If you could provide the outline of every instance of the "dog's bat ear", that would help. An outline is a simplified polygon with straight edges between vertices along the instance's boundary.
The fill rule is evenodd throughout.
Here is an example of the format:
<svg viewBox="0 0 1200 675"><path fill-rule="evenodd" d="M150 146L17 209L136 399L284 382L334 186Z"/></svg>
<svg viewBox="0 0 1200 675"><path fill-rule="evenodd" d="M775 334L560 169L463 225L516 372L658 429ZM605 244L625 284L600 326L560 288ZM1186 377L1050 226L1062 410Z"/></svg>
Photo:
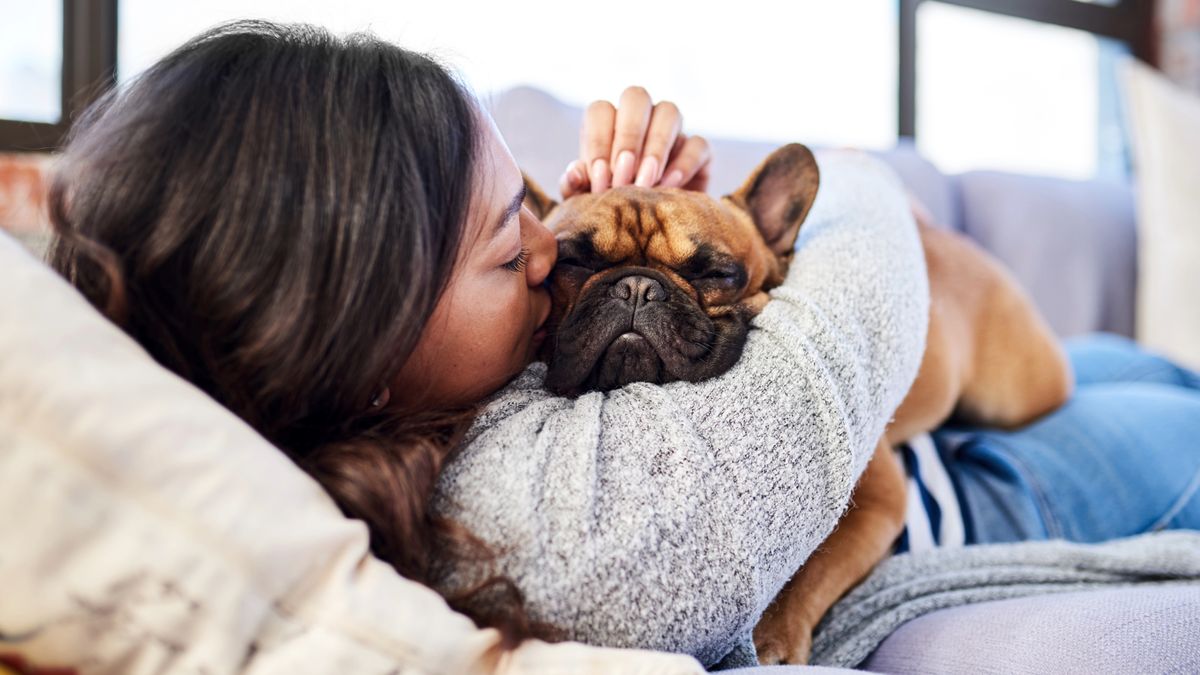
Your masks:
<svg viewBox="0 0 1200 675"><path fill-rule="evenodd" d="M751 215L765 241L777 255L786 256L792 251L801 225L805 220L815 198L819 183L819 171L813 153L805 145L793 143L782 147L772 153L751 174L744 184L727 198Z"/></svg>
<svg viewBox="0 0 1200 675"><path fill-rule="evenodd" d="M549 215L559 204L546 194L529 175L522 171L523 178L526 189L526 195L524 201L524 205L530 209L539 219L544 221Z"/></svg>

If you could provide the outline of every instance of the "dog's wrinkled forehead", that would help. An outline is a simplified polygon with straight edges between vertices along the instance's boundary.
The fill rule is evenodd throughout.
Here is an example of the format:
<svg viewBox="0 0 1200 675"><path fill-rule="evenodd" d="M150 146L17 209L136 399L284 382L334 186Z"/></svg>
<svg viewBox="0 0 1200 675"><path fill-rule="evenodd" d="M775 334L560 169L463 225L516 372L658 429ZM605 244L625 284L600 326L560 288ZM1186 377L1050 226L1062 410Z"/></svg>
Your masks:
<svg viewBox="0 0 1200 675"><path fill-rule="evenodd" d="M755 234L752 222L705 194L676 189L654 190L626 186L614 188L600 195L584 194L568 200L556 209L546 224L565 242L578 242L579 255L595 255L611 264L645 265L658 264L674 268L686 267L705 262L705 258L744 258Z"/></svg>

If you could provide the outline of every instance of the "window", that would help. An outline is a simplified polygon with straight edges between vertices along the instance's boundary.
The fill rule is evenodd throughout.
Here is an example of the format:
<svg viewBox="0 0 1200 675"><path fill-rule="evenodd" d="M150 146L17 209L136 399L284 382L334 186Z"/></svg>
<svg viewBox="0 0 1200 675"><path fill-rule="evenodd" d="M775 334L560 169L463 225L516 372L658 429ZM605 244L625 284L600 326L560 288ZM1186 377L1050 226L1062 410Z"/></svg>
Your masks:
<svg viewBox="0 0 1200 675"><path fill-rule="evenodd" d="M586 12L569 3L530 0L517 11L509 5L461 0L404 4L379 0L207 0L202 3L173 3L145 0L0 0L0 150L51 148L60 141L74 115L116 77L127 80L195 34L218 23L245 17L314 23L339 33L366 29L411 48L431 52L459 71L482 98L521 83L537 86L574 105L616 96L629 83L645 84L657 98L675 100L687 114L687 129L713 136L877 148L891 147L899 135L915 135L919 147L946 171L993 168L1076 177L1125 177L1128 166L1112 63L1129 50L1152 62L1151 3L1136 0L909 0L797 1L745 0L733 6L690 5L685 12L670 3L612 0ZM1051 24L1084 27L1088 32Z"/></svg>
<svg viewBox="0 0 1200 675"><path fill-rule="evenodd" d="M112 83L115 60L115 0L0 0L0 151L13 150L25 151L53 149L64 137L71 119Z"/></svg>
<svg viewBox="0 0 1200 675"><path fill-rule="evenodd" d="M1117 55L1126 51L1120 43L1077 30L934 2L924 2L917 10L917 140L920 150L946 172L985 168L1086 179L1099 175L1124 176L1124 144L1111 65Z"/></svg>
<svg viewBox="0 0 1200 675"><path fill-rule="evenodd" d="M0 26L0 119L49 123L58 123L61 116L62 86L62 4L58 2L30 2L22 0L0 0L0 14L4 19Z"/></svg>
<svg viewBox="0 0 1200 675"><path fill-rule="evenodd" d="M642 84L657 98L677 101L686 116L688 130L711 135L770 140L801 140L815 144L891 147L896 138L897 13L895 0L814 1L781 3L768 0L744 0L734 5L657 3L643 0L612 0L596 5L537 0L515 9L511 4L451 0L423 3L362 2L298 2L294 0L208 0L203 3L165 3L158 0L123 0L120 4L119 79L129 78L196 33L216 23L243 17L316 23L339 33L365 29L410 48L436 53L461 72L478 94L485 95L519 84L534 85L578 106L598 97L614 99L629 84Z"/></svg>

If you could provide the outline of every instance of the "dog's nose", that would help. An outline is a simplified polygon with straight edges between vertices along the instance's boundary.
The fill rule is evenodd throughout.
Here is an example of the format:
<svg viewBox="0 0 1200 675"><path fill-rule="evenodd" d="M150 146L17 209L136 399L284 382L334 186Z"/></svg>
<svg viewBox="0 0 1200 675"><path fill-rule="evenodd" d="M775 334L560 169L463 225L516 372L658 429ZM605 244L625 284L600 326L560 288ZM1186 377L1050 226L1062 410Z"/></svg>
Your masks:
<svg viewBox="0 0 1200 675"><path fill-rule="evenodd" d="M636 309L649 302L663 301L667 299L667 294L660 282L649 277L638 275L630 275L621 278L612 285L609 292L611 297L623 300Z"/></svg>

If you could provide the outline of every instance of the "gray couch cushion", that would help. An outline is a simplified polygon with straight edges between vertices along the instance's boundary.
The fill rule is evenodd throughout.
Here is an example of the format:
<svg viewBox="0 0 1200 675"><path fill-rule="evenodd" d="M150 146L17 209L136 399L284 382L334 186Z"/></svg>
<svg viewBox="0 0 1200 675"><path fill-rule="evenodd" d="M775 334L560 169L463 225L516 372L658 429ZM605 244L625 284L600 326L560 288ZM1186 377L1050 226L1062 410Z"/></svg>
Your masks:
<svg viewBox="0 0 1200 675"><path fill-rule="evenodd" d="M912 621L893 632L861 667L869 671L893 673L1065 673L1200 672L1200 585L1181 587L1146 587L1082 592L988 602L937 611Z"/></svg>
<svg viewBox="0 0 1200 675"><path fill-rule="evenodd" d="M1200 585L1190 586L1122 588L993 601L936 611L902 625L860 667L861 671L901 674L976 673L1075 673L1200 672ZM725 672L743 675L809 675L856 672L838 669L781 666L738 669Z"/></svg>
<svg viewBox="0 0 1200 675"><path fill-rule="evenodd" d="M1098 330L1132 335L1134 310L1136 233L1132 187L1122 183L1095 181L1083 182L1006 173L981 171L962 174L957 178L963 212L963 231L1004 262L1029 292L1058 335L1067 336Z"/></svg>
<svg viewBox="0 0 1200 675"><path fill-rule="evenodd" d="M544 91L529 86L518 86L495 95L486 101L487 107L511 152L522 170L553 197L559 198L558 180L569 162L577 158L579 151L579 132L582 121L582 109L562 102Z"/></svg>
<svg viewBox="0 0 1200 675"><path fill-rule="evenodd" d="M901 139L897 146L889 150L874 153L890 165L902 179L906 186L928 209L936 224L961 231L963 226L962 221L960 199L954 177L943 174L934 164L918 153L910 140Z"/></svg>

